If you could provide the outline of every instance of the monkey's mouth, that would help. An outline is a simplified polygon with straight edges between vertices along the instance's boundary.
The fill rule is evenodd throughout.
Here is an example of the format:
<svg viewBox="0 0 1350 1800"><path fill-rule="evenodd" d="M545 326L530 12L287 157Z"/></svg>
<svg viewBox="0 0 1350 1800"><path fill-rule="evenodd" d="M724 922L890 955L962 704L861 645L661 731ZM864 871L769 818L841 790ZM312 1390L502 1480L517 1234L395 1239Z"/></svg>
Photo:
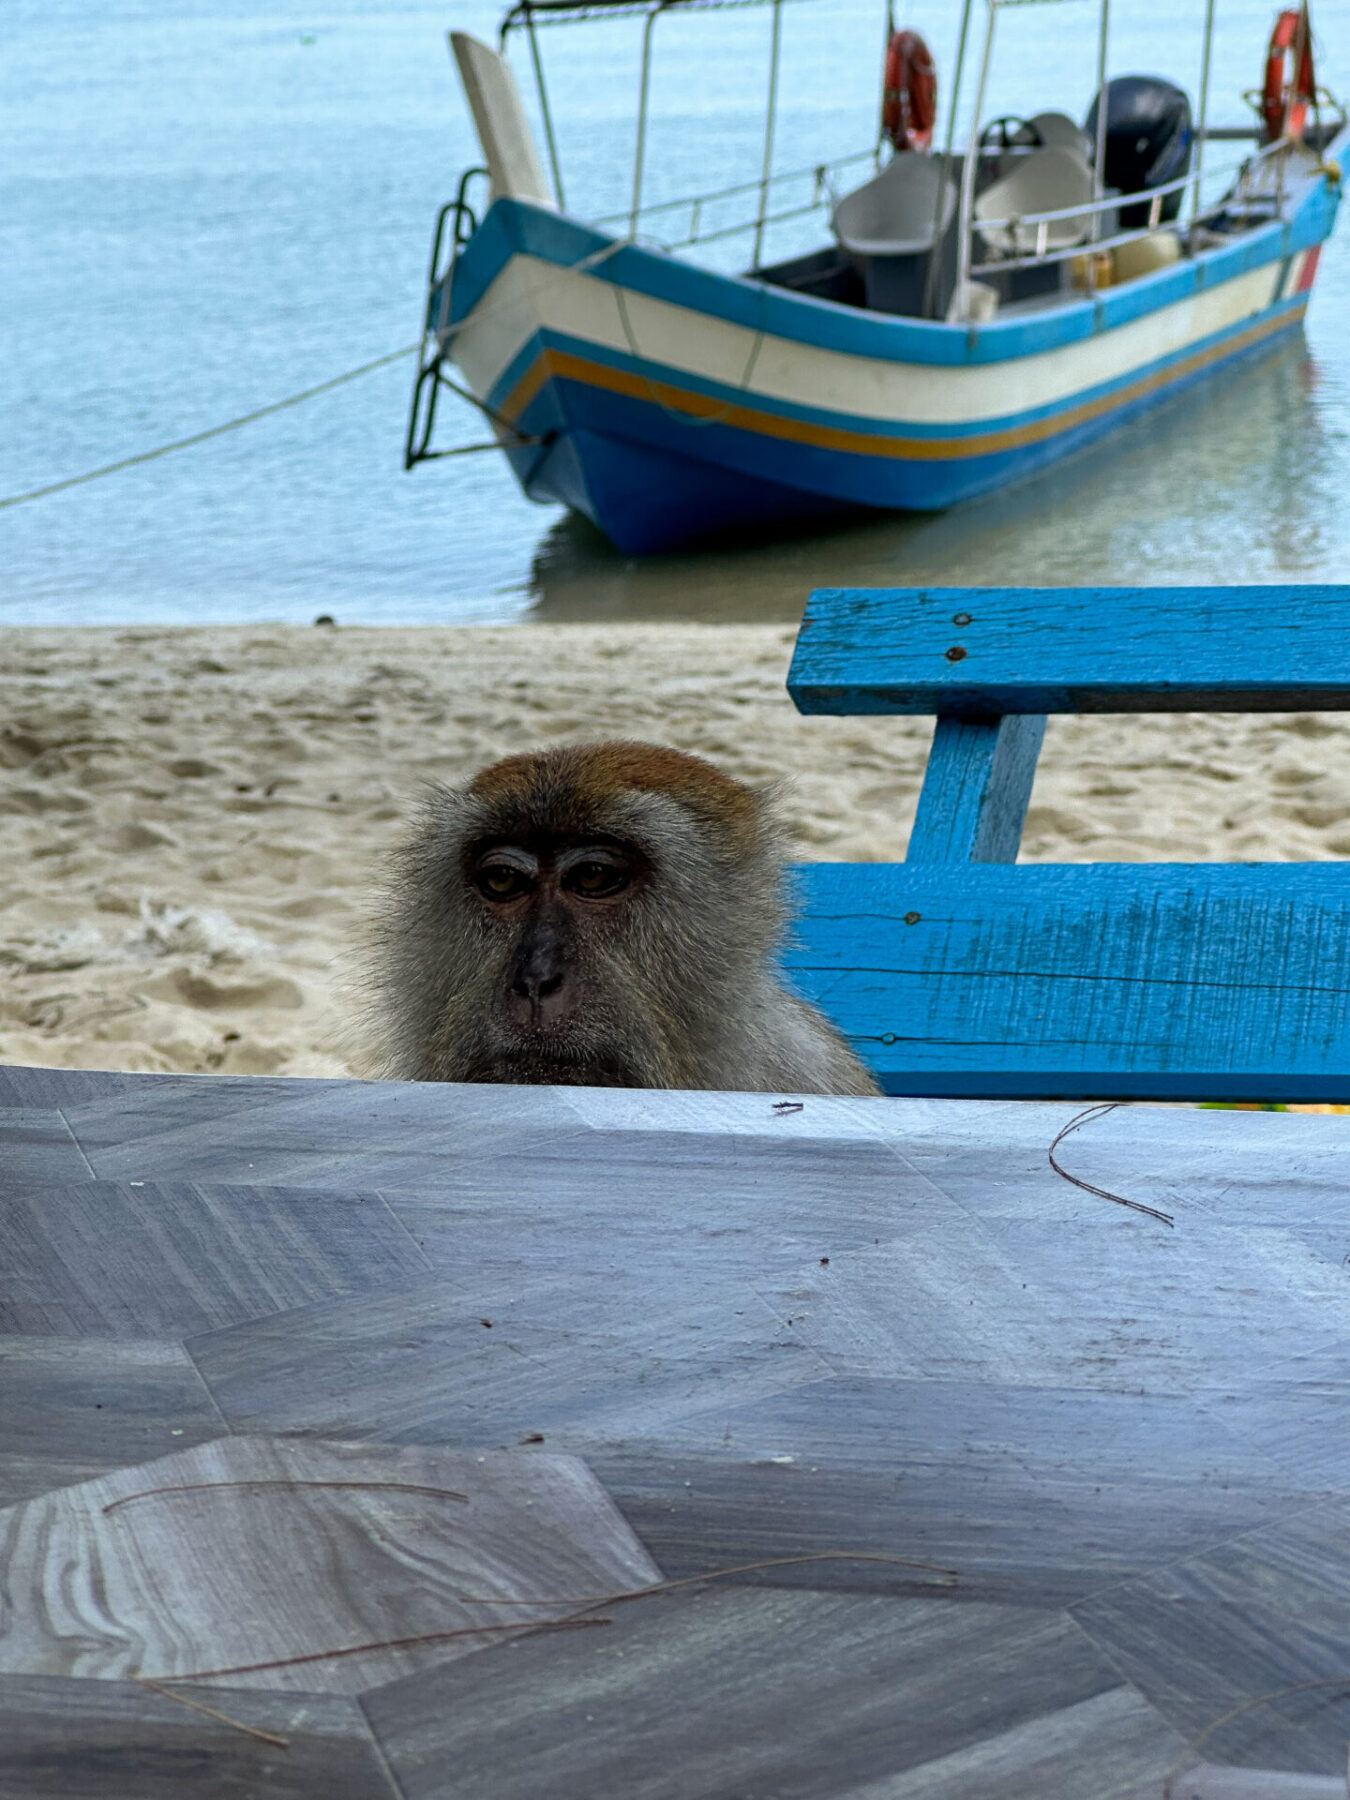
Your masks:
<svg viewBox="0 0 1350 1800"><path fill-rule="evenodd" d="M595 1006L589 993L581 987L572 1006L550 1018L510 1016L504 1006L494 1019L481 1021L459 1038L459 1080L472 1082L638 1088L666 1085L650 1033L641 1018L629 1012L616 1019L603 1007Z"/></svg>
<svg viewBox="0 0 1350 1800"><path fill-rule="evenodd" d="M467 1082L542 1085L565 1085L636 1088L652 1085L637 1068L615 1053L596 1050L567 1050L563 1044L552 1045L542 1042L471 1059L458 1078Z"/></svg>

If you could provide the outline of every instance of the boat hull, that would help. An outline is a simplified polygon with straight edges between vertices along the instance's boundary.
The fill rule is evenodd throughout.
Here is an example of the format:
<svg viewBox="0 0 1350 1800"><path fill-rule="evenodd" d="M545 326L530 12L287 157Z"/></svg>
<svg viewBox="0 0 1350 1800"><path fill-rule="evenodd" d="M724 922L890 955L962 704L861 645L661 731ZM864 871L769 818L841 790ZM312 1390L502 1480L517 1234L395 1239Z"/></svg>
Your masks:
<svg viewBox="0 0 1350 1800"><path fill-rule="evenodd" d="M871 314L691 267L671 257L612 240L542 208L499 200L468 243L445 301L445 342L477 396L529 444L504 444L518 479L531 498L563 503L589 517L621 550L634 555L666 550L724 530L806 518L846 508L936 511L1018 480L1235 363L1262 353L1302 325L1322 243L1334 224L1338 192L1318 174L1285 221L1258 228L1158 274L1043 312L972 327Z"/></svg>

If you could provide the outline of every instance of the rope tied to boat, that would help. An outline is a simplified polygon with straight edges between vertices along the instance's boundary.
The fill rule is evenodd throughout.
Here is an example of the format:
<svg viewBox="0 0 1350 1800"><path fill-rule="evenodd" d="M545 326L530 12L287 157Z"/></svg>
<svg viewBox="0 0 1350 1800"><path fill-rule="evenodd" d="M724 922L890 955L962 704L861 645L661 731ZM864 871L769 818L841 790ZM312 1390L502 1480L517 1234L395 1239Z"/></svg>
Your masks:
<svg viewBox="0 0 1350 1800"><path fill-rule="evenodd" d="M298 392L202 430L63 479L0 498L0 511L60 493L195 446L314 399L425 349L425 337ZM465 387L438 371L438 380L478 410L502 434L494 439L456 446L431 453L437 458L464 456L511 448L548 445L557 440L557 431L528 434ZM640 372L654 403L670 418L691 427L719 423L735 408L731 403L709 416L694 416L666 404L646 370ZM574 273L586 274L638 240L629 237L610 242L559 272L559 279ZM471 314L437 334L442 355L464 327L521 304L517 300ZM766 333L762 318L765 291L761 288L761 316L738 390L747 391ZM613 287L625 336L634 359L642 360L621 287Z"/></svg>
<svg viewBox="0 0 1350 1800"><path fill-rule="evenodd" d="M62 492L197 445L277 413L299 405L418 352L421 342L407 345L301 391L208 428L84 472L0 499L0 511ZM515 445L531 445L546 441L543 437L522 434L484 402L444 376L445 384L471 403L506 435L509 445L501 437L439 451L437 456L459 456L481 453Z"/></svg>

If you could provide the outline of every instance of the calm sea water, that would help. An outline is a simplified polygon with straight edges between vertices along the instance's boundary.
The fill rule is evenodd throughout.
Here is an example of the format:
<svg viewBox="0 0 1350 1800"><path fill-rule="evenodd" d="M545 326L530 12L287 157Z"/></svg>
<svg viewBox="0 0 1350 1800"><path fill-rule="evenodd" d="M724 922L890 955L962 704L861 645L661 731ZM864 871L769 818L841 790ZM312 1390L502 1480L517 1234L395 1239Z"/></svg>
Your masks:
<svg viewBox="0 0 1350 1800"><path fill-rule="evenodd" d="M496 454L401 471L401 447L411 369L406 362L215 442L0 515L0 623L307 620L322 609L350 622L409 623L534 619L795 617L810 586L835 583L1347 580L1350 564L1350 220L1325 255L1305 340L1160 412L1050 474L940 517L889 519L637 563L617 555L587 526L524 500ZM417 332L433 214L477 152L444 41L451 24L492 39L498 6L259 5L223 0L7 0L0 84L0 253L5 372L0 494L24 490L215 424L412 341ZM660 23L648 194L656 199L757 175L768 12L747 9ZM819 0L784 9L786 70L776 163L790 169L868 145L873 134L882 28L876 0ZM544 34L573 209L596 215L626 202L640 27L611 21ZM1095 8L1081 2L1006 14L988 112L1084 111L1093 87ZM1114 68L1169 73L1196 92L1200 8L1116 0ZM1240 90L1258 81L1272 5L1224 0L1211 116L1240 121ZM1350 88L1350 14L1322 5L1323 78ZM955 6L918 0L901 11L930 36L943 73L952 70ZM445 423L465 443L484 435L474 415L450 410ZM784 254L822 234L819 225L768 246Z"/></svg>

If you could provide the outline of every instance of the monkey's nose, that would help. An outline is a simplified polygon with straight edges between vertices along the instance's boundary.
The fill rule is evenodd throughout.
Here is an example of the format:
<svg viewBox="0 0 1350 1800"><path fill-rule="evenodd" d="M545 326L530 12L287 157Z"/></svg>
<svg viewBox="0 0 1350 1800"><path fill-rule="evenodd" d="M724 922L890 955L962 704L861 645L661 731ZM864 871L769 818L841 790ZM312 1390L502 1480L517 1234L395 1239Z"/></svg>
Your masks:
<svg viewBox="0 0 1350 1800"><path fill-rule="evenodd" d="M570 1010L570 998L567 991L567 961L563 945L550 937L523 945L509 986L514 1011L520 1023L536 1029L554 1024Z"/></svg>
<svg viewBox="0 0 1350 1800"><path fill-rule="evenodd" d="M512 986L512 992L521 997L533 1000L542 1000L556 993L563 986L564 974L560 971L544 978L531 975L518 975Z"/></svg>

